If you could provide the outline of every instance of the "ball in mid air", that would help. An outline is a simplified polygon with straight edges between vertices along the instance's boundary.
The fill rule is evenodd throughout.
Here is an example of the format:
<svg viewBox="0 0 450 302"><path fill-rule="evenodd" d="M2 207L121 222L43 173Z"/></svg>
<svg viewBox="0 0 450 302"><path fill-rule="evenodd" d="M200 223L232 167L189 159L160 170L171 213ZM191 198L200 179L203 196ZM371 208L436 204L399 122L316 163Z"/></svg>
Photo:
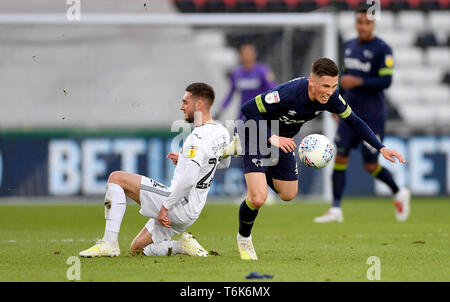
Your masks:
<svg viewBox="0 0 450 302"><path fill-rule="evenodd" d="M334 150L333 145L327 137L323 135L319 134L312 134L305 137L301 142L298 149L300 159L302 163L311 168L317 169L325 167L332 159L334 154Z"/></svg>

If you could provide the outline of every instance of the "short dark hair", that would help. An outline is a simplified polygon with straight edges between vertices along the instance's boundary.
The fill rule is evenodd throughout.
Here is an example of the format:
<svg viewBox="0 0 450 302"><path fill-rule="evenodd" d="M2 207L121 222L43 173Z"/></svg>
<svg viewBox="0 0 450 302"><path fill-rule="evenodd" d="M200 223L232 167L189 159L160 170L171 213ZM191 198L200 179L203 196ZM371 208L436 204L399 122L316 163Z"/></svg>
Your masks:
<svg viewBox="0 0 450 302"><path fill-rule="evenodd" d="M355 14L362 13L366 14L368 13L368 9L372 6L366 3L363 2L361 3L357 6L355 10Z"/></svg>
<svg viewBox="0 0 450 302"><path fill-rule="evenodd" d="M313 62L312 67L312 73L319 76L329 76L334 77L339 75L339 70L336 64L333 60L326 58L320 58Z"/></svg>
<svg viewBox="0 0 450 302"><path fill-rule="evenodd" d="M186 91L191 93L193 97L200 97L205 99L209 101L211 107L213 103L215 98L215 93L212 87L209 85L205 83L199 82L189 84L185 90Z"/></svg>

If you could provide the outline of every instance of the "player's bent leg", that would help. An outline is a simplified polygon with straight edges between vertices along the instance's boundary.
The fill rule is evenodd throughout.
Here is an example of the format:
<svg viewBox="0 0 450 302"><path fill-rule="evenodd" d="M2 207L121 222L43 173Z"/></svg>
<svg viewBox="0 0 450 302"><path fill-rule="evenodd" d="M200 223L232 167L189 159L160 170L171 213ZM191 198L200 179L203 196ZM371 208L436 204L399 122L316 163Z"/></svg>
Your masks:
<svg viewBox="0 0 450 302"><path fill-rule="evenodd" d="M274 186L279 197L284 201L290 201L294 199L297 195L298 191L298 180L292 181L281 180L277 179L273 179Z"/></svg>
<svg viewBox="0 0 450 302"><path fill-rule="evenodd" d="M106 187L105 200L105 216L106 222L104 235L102 239L89 249L80 252L80 256L85 257L116 256L120 255L120 250L118 240L121 225L126 209L126 197L127 195L139 203L139 192L141 176L120 171L117 171L110 174Z"/></svg>
<svg viewBox="0 0 450 302"><path fill-rule="evenodd" d="M140 195L141 175L126 172L122 171L115 171L110 174L108 179L108 183L113 183L119 185L124 191L126 195L132 199L137 203L140 204Z"/></svg>
<svg viewBox="0 0 450 302"><path fill-rule="evenodd" d="M265 173L259 172L250 172L245 174L248 191L248 197L242 203L239 210L239 231L237 235L237 243L241 259L246 260L257 260L256 252L255 252L252 241L251 232L254 222L258 214L259 208L263 206L267 197L268 191L266 177Z"/></svg>
<svg viewBox="0 0 450 302"><path fill-rule="evenodd" d="M258 209L263 206L267 197L268 191L266 177L264 173L257 172L245 173L245 178L248 190L248 201L250 205L253 209Z"/></svg>
<svg viewBox="0 0 450 302"><path fill-rule="evenodd" d="M130 251L133 255L137 255L142 253L145 247L153 242L152 239L152 235L145 226L144 226L142 230L138 233L132 242L130 247Z"/></svg>

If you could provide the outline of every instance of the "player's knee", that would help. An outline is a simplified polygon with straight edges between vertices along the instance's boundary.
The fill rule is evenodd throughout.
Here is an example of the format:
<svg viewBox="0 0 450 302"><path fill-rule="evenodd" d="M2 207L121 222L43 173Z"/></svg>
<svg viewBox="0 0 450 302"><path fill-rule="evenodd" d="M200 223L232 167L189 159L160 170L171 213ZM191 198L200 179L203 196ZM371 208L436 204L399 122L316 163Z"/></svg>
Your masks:
<svg viewBox="0 0 450 302"><path fill-rule="evenodd" d="M372 174L378 167L378 163L364 163L364 166L365 170Z"/></svg>
<svg viewBox="0 0 450 302"><path fill-rule="evenodd" d="M145 246L142 245L142 243L135 239L131 244L130 247L130 252L134 255L138 255L139 253Z"/></svg>
<svg viewBox="0 0 450 302"><path fill-rule="evenodd" d="M348 156L344 154L338 154L335 159L335 163L340 164L347 164L348 162Z"/></svg>
<svg viewBox="0 0 450 302"><path fill-rule="evenodd" d="M108 182L111 182L116 184L121 182L119 181L123 178L121 177L122 172L120 171L114 171L113 173L112 171L110 175L109 173Z"/></svg>
<svg viewBox="0 0 450 302"><path fill-rule="evenodd" d="M108 180L108 182L111 182L117 184L121 184L123 178L124 172L120 171L112 171L114 172L110 173Z"/></svg>
<svg viewBox="0 0 450 302"><path fill-rule="evenodd" d="M248 200L250 204L254 209L258 209L262 207L264 204L267 197L268 196L261 196L257 195L259 196L250 196L249 195Z"/></svg>
<svg viewBox="0 0 450 302"><path fill-rule="evenodd" d="M284 192L279 192L278 195L283 201L290 201L294 199L297 195L298 190L292 190L294 191Z"/></svg>

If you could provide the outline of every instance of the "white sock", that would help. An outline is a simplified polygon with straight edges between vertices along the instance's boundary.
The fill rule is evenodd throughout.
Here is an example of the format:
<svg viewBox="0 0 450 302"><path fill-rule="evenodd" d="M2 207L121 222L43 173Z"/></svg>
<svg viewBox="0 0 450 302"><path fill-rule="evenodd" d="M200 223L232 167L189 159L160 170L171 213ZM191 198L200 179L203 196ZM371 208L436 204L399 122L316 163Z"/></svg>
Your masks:
<svg viewBox="0 0 450 302"><path fill-rule="evenodd" d="M342 209L339 207L331 207L330 209L332 213L334 213L339 214L337 213L342 213Z"/></svg>
<svg viewBox="0 0 450 302"><path fill-rule="evenodd" d="M245 237L238 233L237 235L237 239L240 240L252 240L252 236L251 233L249 237Z"/></svg>
<svg viewBox="0 0 450 302"><path fill-rule="evenodd" d="M124 190L119 185L112 183L107 183L107 187L105 197L105 220L106 218L105 234L103 238L105 241L111 244L118 244L118 237L122 220L124 216L126 208L126 198Z"/></svg>
<svg viewBox="0 0 450 302"><path fill-rule="evenodd" d="M158 243L152 243L148 245L144 248L143 253L147 256L168 256L171 254L180 254L179 246L177 242L177 241L170 240L166 240Z"/></svg>

